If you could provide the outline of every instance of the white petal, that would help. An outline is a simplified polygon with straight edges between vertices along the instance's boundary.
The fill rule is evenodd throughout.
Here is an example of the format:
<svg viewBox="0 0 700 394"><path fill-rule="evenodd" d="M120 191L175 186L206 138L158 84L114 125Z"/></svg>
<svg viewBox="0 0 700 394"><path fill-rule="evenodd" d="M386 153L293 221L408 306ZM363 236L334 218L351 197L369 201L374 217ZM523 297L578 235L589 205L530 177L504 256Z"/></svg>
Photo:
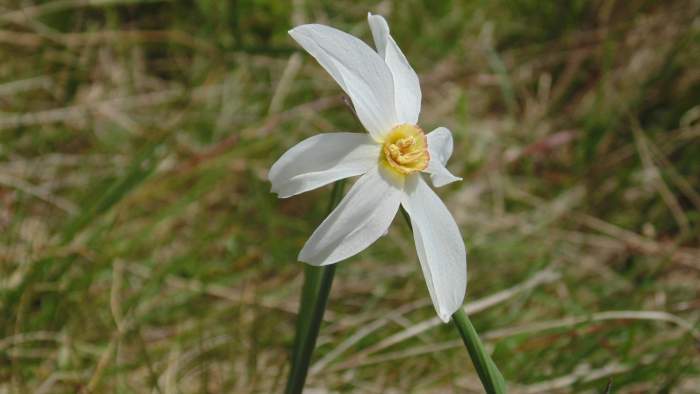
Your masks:
<svg viewBox="0 0 700 394"><path fill-rule="evenodd" d="M319 134L304 140L287 151L273 164L268 176L272 186L272 191L278 194L280 198L284 198L317 188L340 179L363 174L376 165L379 157L381 146L375 143L369 135L362 133L329 133Z"/></svg>
<svg viewBox="0 0 700 394"><path fill-rule="evenodd" d="M309 24L297 27L289 31L290 35L307 51L311 54L338 83L348 95L352 101L358 117L364 126L376 140L380 141L383 134L387 132L397 124L394 101L394 90L392 74L387 65L379 55L367 45L357 38L341 31L327 26L315 24Z"/></svg>
<svg viewBox="0 0 700 394"><path fill-rule="evenodd" d="M304 246L298 257L300 261L319 266L331 264L352 256L362 251L378 239L388 228L397 212L403 192L382 175L379 168L375 167L366 174L360 177L340 203L314 232Z"/></svg>
<svg viewBox="0 0 700 394"><path fill-rule="evenodd" d="M394 84L394 97L396 108L396 113L399 123L417 124L421 106L421 91L418 77L406 58L390 34L389 28L385 19L379 15L372 15L371 12L368 17L369 24L378 53L385 61L392 73Z"/></svg>
<svg viewBox="0 0 700 394"><path fill-rule="evenodd" d="M453 148L453 140L450 132L447 128L441 127L436 129L427 135L428 145L430 160L425 172L430 174L431 180L435 187L440 187L456 181L462 180L462 178L454 176L445 166L452 154Z"/></svg>
<svg viewBox="0 0 700 394"><path fill-rule="evenodd" d="M402 204L409 214L413 230L417 253L430 295L438 315L445 322L449 321L451 315L461 307L466 290L467 278L467 271L466 250L458 227L449 211L439 198L430 188L420 175L415 175L407 179L405 196L402 200Z"/></svg>
<svg viewBox="0 0 700 394"><path fill-rule="evenodd" d="M385 58L386 52L386 47L387 43L391 38L388 25L385 19L380 15L373 15L370 13L368 13L368 21L373 38L376 49L381 58Z"/></svg>

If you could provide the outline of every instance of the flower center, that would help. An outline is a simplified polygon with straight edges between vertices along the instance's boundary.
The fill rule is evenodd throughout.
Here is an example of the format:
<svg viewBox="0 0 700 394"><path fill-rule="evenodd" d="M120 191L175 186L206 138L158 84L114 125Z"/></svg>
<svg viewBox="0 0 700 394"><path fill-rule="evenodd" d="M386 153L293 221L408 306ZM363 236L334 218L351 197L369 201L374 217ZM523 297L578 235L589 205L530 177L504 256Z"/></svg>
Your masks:
<svg viewBox="0 0 700 394"><path fill-rule="evenodd" d="M429 156L426 136L420 128L415 125L403 124L393 128L387 136L383 144L383 152L382 161L391 169L403 175L422 170L427 167L429 160Z"/></svg>

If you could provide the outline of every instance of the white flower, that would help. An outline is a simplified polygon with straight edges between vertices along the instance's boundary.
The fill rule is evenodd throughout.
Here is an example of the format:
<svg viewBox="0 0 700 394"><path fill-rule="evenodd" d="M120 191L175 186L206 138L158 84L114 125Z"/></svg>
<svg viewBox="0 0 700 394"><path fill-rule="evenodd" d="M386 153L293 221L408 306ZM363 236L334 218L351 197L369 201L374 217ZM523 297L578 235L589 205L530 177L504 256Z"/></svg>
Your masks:
<svg viewBox="0 0 700 394"><path fill-rule="evenodd" d="M377 51L373 50L358 38L327 26L315 24L302 25L289 31L290 35L321 64L351 99L359 119L370 134L341 132L319 134L301 142L286 152L272 167L269 174L273 192L285 198L352 176L361 176L336 208L313 233L299 254L299 260L317 266L332 264L361 252L386 233L401 204L410 216L417 252L432 301L440 318L447 323L452 314L461 307L466 289L466 252L458 227L447 208L426 182L422 173L428 174L434 186L438 187L461 179L452 174L444 167L453 150L452 134L443 126L426 135L417 125L421 103L421 93L418 77L390 34L388 25L382 16L369 14L368 18Z"/></svg>

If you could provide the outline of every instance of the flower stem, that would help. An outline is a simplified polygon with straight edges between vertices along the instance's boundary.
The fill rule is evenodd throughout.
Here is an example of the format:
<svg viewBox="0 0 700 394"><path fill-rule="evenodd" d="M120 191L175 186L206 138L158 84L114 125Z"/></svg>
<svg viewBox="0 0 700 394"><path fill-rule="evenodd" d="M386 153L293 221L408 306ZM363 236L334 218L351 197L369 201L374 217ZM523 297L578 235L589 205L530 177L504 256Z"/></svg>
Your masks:
<svg viewBox="0 0 700 394"><path fill-rule="evenodd" d="M297 320L295 339L292 351L292 366L285 391L286 394L298 394L302 392L307 375L312 355L316 342L325 310L335 271L335 265L320 267L306 265L304 271L304 281ZM329 214L337 206L342 197L345 181L341 180L334 184L328 209Z"/></svg>
<svg viewBox="0 0 700 394"><path fill-rule="evenodd" d="M497 394L506 393L506 387L504 379L497 367L484 347L477 333L468 317L462 308L461 308L452 315L455 326L459 332L471 358L483 386L487 393L495 393Z"/></svg>
<svg viewBox="0 0 700 394"><path fill-rule="evenodd" d="M502 394L507 392L505 381L502 375L486 350L470 320L462 308L461 308L452 315L452 319L469 353L475 368L485 390L489 394ZM401 206L401 212L406 221L411 232L413 232L410 217L406 211Z"/></svg>

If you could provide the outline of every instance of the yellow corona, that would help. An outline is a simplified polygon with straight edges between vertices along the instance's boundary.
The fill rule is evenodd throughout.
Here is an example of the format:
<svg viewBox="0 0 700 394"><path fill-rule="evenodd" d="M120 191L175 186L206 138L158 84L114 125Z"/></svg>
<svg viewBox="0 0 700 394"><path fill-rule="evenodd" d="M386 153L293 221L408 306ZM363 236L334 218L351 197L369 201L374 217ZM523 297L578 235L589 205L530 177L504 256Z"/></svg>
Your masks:
<svg viewBox="0 0 700 394"><path fill-rule="evenodd" d="M418 171L424 170L428 165L430 158L428 150L427 139L422 129L415 125L403 124L393 128L386 137L383 143L381 162L390 169L402 175L406 175Z"/></svg>

